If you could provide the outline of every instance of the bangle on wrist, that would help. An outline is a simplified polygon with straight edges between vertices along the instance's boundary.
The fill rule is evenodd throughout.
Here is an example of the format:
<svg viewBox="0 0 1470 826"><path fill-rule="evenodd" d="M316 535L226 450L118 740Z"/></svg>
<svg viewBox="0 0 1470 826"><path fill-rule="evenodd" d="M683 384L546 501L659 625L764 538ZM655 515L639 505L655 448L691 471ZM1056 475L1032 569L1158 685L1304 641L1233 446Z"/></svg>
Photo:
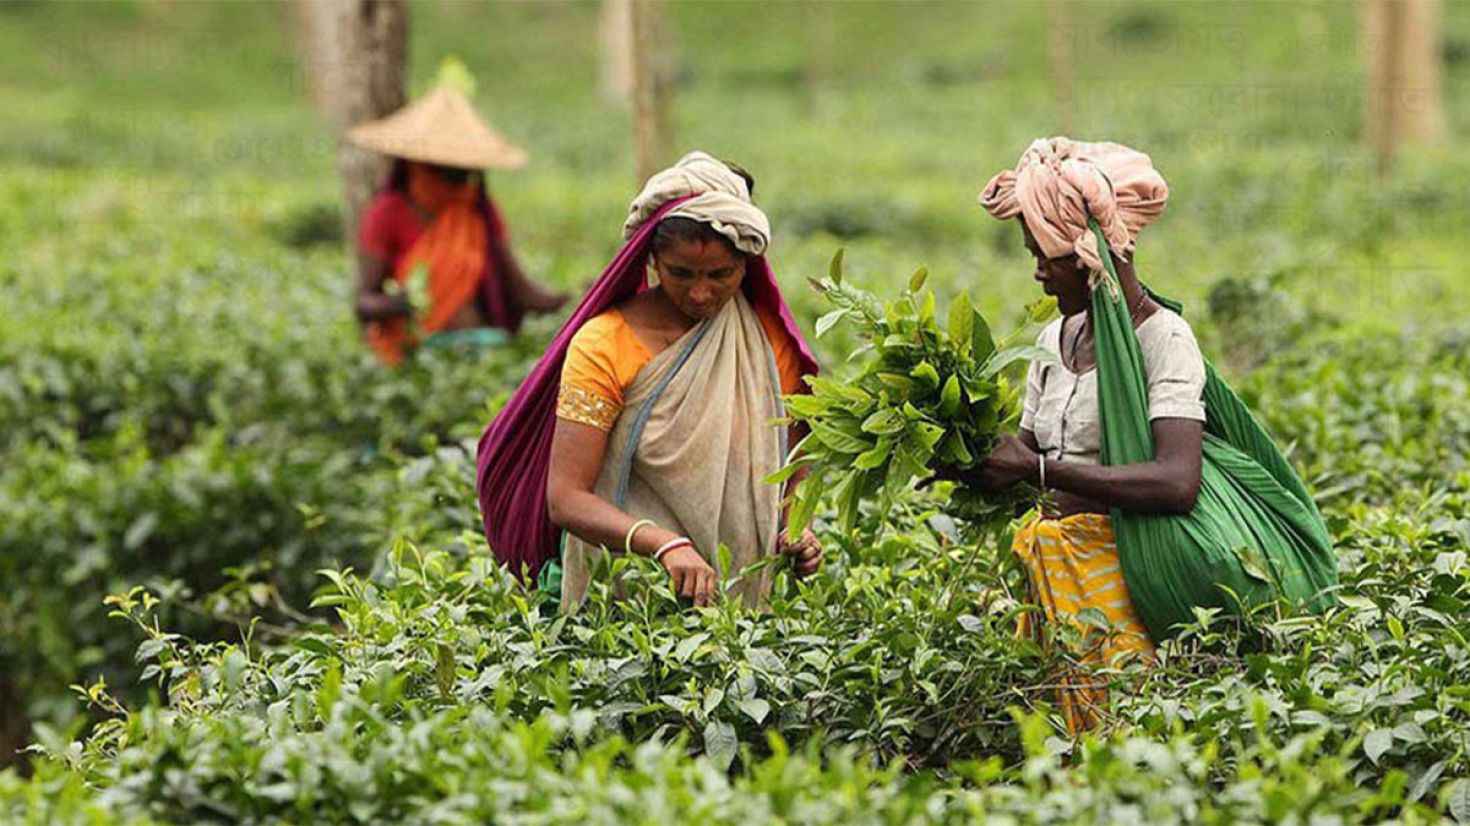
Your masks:
<svg viewBox="0 0 1470 826"><path fill-rule="evenodd" d="M642 528L656 525L653 521L648 519L640 519L635 522L628 531L625 537L625 552L628 556L633 554L632 545L633 540L637 532Z"/></svg>
<svg viewBox="0 0 1470 826"><path fill-rule="evenodd" d="M653 555L654 560L661 563L662 557L667 553L678 548L685 547L693 547L693 542L686 537L678 537L665 543L656 550Z"/></svg>
<svg viewBox="0 0 1470 826"><path fill-rule="evenodd" d="M1047 490L1046 471L1046 458L1045 454L1038 454L1039 464L1039 488L1043 493Z"/></svg>

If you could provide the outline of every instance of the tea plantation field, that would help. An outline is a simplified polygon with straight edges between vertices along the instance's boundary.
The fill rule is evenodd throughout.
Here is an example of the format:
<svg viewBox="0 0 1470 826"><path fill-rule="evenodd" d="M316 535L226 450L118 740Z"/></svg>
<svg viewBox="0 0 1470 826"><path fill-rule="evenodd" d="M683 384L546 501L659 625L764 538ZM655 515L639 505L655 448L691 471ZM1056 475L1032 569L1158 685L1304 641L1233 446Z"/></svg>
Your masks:
<svg viewBox="0 0 1470 826"><path fill-rule="evenodd" d="M619 603L596 591L578 615L558 619L492 563L480 532L473 480L474 440L556 331L560 319L537 319L512 346L482 354L431 353L398 371L382 371L361 346L351 313L352 269L337 223L332 137L308 107L287 4L0 4L0 551L0 820L7 822L861 823L1358 822L1470 819L1470 246L1470 159L1451 147L1410 150L1384 180L1361 145L1356 3L1102 2L1077 5L1060 39L1078 58L1071 132L1148 150L1173 190L1168 213L1140 241L1139 273L1186 308L1206 347L1284 445L1320 504L1340 553L1341 605L1322 617L1201 615L1151 670L1094 675L1117 686L1102 730L1070 740L1051 691L1064 655L1015 636L1026 593L1004 537L960 538L941 494L918 491L840 531L826 502L816 517L829 553L824 573L800 584L781 574L769 610L680 610L652 563L627 570L638 599ZM1037 292L1017 229L989 220L974 195L1033 138L1057 131L1042 3L669 3L679 54L675 117L679 148L703 148L751 168L776 234L770 258L807 333L825 305L808 284L842 247L849 277L881 295L897 295L920 264L943 302L962 292L1007 330ZM586 286L614 253L633 180L630 117L597 95L596 3L413 4L412 58L417 91L444 54L459 54L478 74L483 112L534 157L528 169L490 179L527 272L571 290ZM1446 98L1453 132L1470 132L1470 6L1446 2ZM858 341L841 325L816 342L819 359L838 377Z"/></svg>

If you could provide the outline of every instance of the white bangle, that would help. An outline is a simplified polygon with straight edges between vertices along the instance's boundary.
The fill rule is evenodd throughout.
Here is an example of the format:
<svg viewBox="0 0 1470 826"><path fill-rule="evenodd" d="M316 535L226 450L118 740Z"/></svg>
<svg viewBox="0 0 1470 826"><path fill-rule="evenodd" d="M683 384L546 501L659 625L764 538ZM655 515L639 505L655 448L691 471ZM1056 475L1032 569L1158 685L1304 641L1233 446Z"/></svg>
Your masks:
<svg viewBox="0 0 1470 826"><path fill-rule="evenodd" d="M647 519L639 519L630 528L625 537L625 554L632 555L632 543L635 535L641 528L655 525L654 521Z"/></svg>
<svg viewBox="0 0 1470 826"><path fill-rule="evenodd" d="M1039 454L1039 488L1043 493L1047 490L1046 475L1046 458L1044 454Z"/></svg>
<svg viewBox="0 0 1470 826"><path fill-rule="evenodd" d="M677 548L688 546L693 548L693 542L686 537L678 537L665 543L656 550L653 555L654 560L661 563L662 556L667 553Z"/></svg>

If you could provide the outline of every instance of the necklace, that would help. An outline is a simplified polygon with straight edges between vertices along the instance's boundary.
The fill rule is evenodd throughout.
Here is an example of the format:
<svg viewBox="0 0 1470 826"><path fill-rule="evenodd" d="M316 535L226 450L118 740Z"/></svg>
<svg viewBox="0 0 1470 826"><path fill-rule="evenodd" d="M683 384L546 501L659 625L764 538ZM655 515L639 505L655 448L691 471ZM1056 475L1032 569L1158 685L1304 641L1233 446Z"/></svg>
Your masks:
<svg viewBox="0 0 1470 826"><path fill-rule="evenodd" d="M1130 319L1136 323L1138 314L1141 309L1148 298L1147 292L1140 290L1138 298L1129 309Z"/></svg>
<svg viewBox="0 0 1470 826"><path fill-rule="evenodd" d="M1084 318L1082 324L1078 325L1071 341L1069 362L1075 367L1078 363L1078 354L1085 334L1091 330L1091 319L1090 315ZM1128 309L1130 321L1133 326L1137 326L1139 313L1148 299L1148 293L1140 289L1138 297Z"/></svg>

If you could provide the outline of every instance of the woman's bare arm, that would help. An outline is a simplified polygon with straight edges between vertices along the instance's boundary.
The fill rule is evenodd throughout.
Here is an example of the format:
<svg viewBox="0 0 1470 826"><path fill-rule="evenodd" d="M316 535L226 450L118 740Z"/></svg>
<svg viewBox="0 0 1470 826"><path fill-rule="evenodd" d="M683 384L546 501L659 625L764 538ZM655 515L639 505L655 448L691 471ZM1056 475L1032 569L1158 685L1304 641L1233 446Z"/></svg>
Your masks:
<svg viewBox="0 0 1470 826"><path fill-rule="evenodd" d="M548 515L553 523L587 541L619 552L623 550L628 532L638 520L596 494L594 490L606 453L608 433L594 427L558 418L554 429L547 486ZM707 604L716 586L715 572L695 549L685 547L664 554L662 564L670 572L676 592L681 596L692 598L699 604ZM636 553L651 557L662 545L680 536L664 526L648 525L635 534L631 549Z"/></svg>
<svg viewBox="0 0 1470 826"><path fill-rule="evenodd" d="M1151 461L1112 467L1052 460L1046 462L1047 486L1108 506L1136 512L1181 514L1193 511L1201 485L1203 423L1186 419L1164 418L1151 422L1156 454ZM975 482L985 488L993 490L1005 489L1023 480L1039 481L1039 456L1034 447L1035 435L1023 432L1022 436L1005 439L981 466Z"/></svg>
<svg viewBox="0 0 1470 826"><path fill-rule="evenodd" d="M412 310L403 296L389 295L385 292L385 286L391 274L391 269L387 261L373 254L360 251L358 255L359 275L355 306L357 316L360 322L379 321L408 315Z"/></svg>

